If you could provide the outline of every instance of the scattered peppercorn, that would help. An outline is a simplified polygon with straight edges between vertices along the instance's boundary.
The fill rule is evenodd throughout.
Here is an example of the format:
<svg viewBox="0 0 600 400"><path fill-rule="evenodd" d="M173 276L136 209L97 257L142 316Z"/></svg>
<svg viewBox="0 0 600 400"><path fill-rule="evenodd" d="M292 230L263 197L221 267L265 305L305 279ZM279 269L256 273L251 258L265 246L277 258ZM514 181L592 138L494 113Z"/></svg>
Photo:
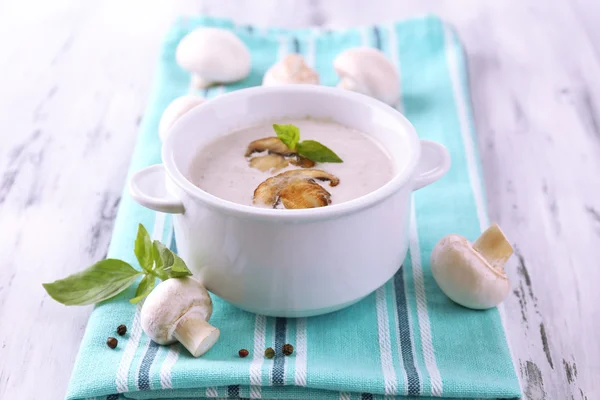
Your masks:
<svg viewBox="0 0 600 400"><path fill-rule="evenodd" d="M118 341L117 339L113 337L109 337L106 342L109 348L110 347L112 349L116 348L118 343Z"/></svg>
<svg viewBox="0 0 600 400"><path fill-rule="evenodd" d="M127 332L127 327L123 324L122 324L117 327L117 331L118 335L122 336L126 334Z"/></svg>
<svg viewBox="0 0 600 400"><path fill-rule="evenodd" d="M294 350L294 347L290 344L284 344L282 348L282 351L284 355L288 356L292 354Z"/></svg>
<svg viewBox="0 0 600 400"><path fill-rule="evenodd" d="M271 359L275 356L275 352L273 348L270 347L266 349L264 353L267 358Z"/></svg>
<svg viewBox="0 0 600 400"><path fill-rule="evenodd" d="M249 355L249 351L245 349L240 349L238 353L241 358L244 358Z"/></svg>

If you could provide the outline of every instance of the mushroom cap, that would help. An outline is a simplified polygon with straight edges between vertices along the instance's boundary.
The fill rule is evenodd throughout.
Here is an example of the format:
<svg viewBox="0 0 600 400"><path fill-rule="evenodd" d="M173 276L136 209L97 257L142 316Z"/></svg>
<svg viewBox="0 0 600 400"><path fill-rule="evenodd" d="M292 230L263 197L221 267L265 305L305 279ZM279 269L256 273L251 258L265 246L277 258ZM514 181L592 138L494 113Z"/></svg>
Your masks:
<svg viewBox="0 0 600 400"><path fill-rule="evenodd" d="M281 60L268 69L263 78L262 86L272 86L288 84L319 84L319 77L318 73L307 65L301 55L293 53L287 55Z"/></svg>
<svg viewBox="0 0 600 400"><path fill-rule="evenodd" d="M181 116L196 106L204 102L205 98L195 95L184 95L173 100L165 109L161 117L159 124L159 138L164 142L171 127Z"/></svg>
<svg viewBox="0 0 600 400"><path fill-rule="evenodd" d="M212 312L212 301L208 292L200 282L192 278L186 277L184 278L173 278L165 280L155 287L145 300L141 312L141 325L143 330L152 340L161 345L170 344L176 341L173 334L179 320L188 312L193 312L206 321L210 319Z"/></svg>
<svg viewBox="0 0 600 400"><path fill-rule="evenodd" d="M207 84L216 83L227 83L241 80L248 76L251 65L251 55L245 44L231 31L219 28L209 27L201 27L192 31L182 38L176 49L176 61L184 69L194 74Z"/></svg>
<svg viewBox="0 0 600 400"><path fill-rule="evenodd" d="M278 154L266 154L268 155L257 156L250 159L249 163L250 167L258 169L263 172L270 171L276 172L288 166L289 162L282 156Z"/></svg>
<svg viewBox="0 0 600 400"><path fill-rule="evenodd" d="M280 173L265 180L255 189L253 197L253 202L272 206L276 206L280 196L280 192L287 186L296 182L305 181L312 181L319 185L314 181L328 181L331 187L337 186L340 182L339 178L322 170L314 169L297 169ZM308 187L304 186L296 189L301 189L294 191L294 197ZM309 195L323 196L319 193L312 191ZM325 196L330 195L327 191ZM293 194L289 193L290 197Z"/></svg>
<svg viewBox="0 0 600 400"><path fill-rule="evenodd" d="M340 77L340 82L338 87L354 91L370 96L390 105L396 105L400 97L400 80L398 72L394 66L381 51L370 47L355 47L347 50L338 55L334 61L334 68Z"/></svg>
<svg viewBox="0 0 600 400"><path fill-rule="evenodd" d="M269 151L269 153L273 153L281 155L290 155L295 153L295 151L290 149L277 137L267 137L252 141L248 146L245 155L247 157L257 152Z"/></svg>
<svg viewBox="0 0 600 400"><path fill-rule="evenodd" d="M452 234L441 239L434 248L431 257L431 267L434 278L441 289L450 299L463 306L474 309L487 309L495 306L502 302L508 294L510 289L510 283L503 270L496 269L489 265L483 256L473 249L471 244L461 235Z"/></svg>
<svg viewBox="0 0 600 400"><path fill-rule="evenodd" d="M331 203L331 194L319 184L312 180L303 180L299 181L293 182L282 188L279 194L278 202L281 202L284 209L292 209L311 208L327 206Z"/></svg>

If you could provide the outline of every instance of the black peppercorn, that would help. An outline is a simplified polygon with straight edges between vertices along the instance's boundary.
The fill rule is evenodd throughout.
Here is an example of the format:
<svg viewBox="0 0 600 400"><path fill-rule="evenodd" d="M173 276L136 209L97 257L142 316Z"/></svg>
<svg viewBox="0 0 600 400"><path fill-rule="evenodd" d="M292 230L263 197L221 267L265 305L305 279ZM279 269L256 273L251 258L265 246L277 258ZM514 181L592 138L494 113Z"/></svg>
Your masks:
<svg viewBox="0 0 600 400"><path fill-rule="evenodd" d="M244 358L249 355L249 351L245 349L240 349L238 353L241 358Z"/></svg>
<svg viewBox="0 0 600 400"><path fill-rule="evenodd" d="M284 344L282 348L282 351L284 355L288 356L292 354L294 350L294 347L290 344Z"/></svg>
<svg viewBox="0 0 600 400"><path fill-rule="evenodd" d="M273 348L270 347L266 349L264 353L265 357L271 359L275 356L275 352Z"/></svg>
<svg viewBox="0 0 600 400"><path fill-rule="evenodd" d="M117 339L113 337L109 337L106 342L109 348L110 347L112 349L116 348L118 343L118 341Z"/></svg>
<svg viewBox="0 0 600 400"><path fill-rule="evenodd" d="M122 324L117 327L117 331L118 335L122 336L126 334L127 330L127 327L123 324Z"/></svg>

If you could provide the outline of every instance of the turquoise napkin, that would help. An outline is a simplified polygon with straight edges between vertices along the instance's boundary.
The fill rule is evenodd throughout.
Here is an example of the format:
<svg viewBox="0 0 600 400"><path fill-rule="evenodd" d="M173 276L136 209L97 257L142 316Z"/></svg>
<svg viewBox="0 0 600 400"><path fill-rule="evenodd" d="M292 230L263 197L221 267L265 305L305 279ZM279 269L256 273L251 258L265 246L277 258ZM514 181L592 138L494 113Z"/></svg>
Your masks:
<svg viewBox="0 0 600 400"><path fill-rule="evenodd" d="M177 66L174 55L179 39L199 25L218 26L233 30L252 50L252 72L244 81L199 92L208 97L244 87L259 85L267 68L288 52L299 52L319 71L322 84L332 86L338 81L331 62L344 49L364 45L381 48L397 66L401 74L402 110L423 138L438 141L450 150L453 166L441 181L414 193L409 254L395 277L361 302L336 313L318 317L294 319L271 318L242 311L215 297L212 324L221 329L221 338L215 346L201 358L193 359L181 345L157 346L140 329L140 307L127 302L135 293L133 287L115 299L98 305L92 313L77 358L67 394L68 399L256 398L275 399L391 399L400 397L501 398L520 397L520 390L498 310L474 311L457 306L441 293L431 275L428 258L434 245L443 236L457 231L473 241L488 224L480 169L471 116L464 53L454 32L436 17L428 16L399 23L338 31L263 29L234 25L229 21L207 18L183 19L177 22L166 37L154 87L129 172L160 162L160 143L157 132L159 117L171 100L190 91L190 75ZM143 223L155 238L170 244L176 251L171 216L154 212L135 204L124 190L108 255L137 265L132 250L138 223ZM284 343L292 343L296 350L290 358L279 355L270 361L262 356L265 347L281 348ZM105 343L120 323L130 328L115 350L109 349ZM242 348L250 350L250 357L240 359L236 353Z"/></svg>

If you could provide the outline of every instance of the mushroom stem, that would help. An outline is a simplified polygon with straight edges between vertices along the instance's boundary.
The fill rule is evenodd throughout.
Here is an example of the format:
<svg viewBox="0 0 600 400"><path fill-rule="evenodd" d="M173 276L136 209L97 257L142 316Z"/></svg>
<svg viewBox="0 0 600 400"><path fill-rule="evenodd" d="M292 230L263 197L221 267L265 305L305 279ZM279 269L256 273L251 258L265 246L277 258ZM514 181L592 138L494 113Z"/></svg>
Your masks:
<svg viewBox="0 0 600 400"><path fill-rule="evenodd" d="M359 84L359 82L349 76L342 76L339 83L338 82L338 87L344 89L357 92L362 94L369 95L369 94L364 85Z"/></svg>
<svg viewBox="0 0 600 400"><path fill-rule="evenodd" d="M210 349L215 344L219 337L220 333L219 329L211 325L204 319L206 313L197 312L192 309L183 315L178 322L173 335L194 357L198 357L202 355Z"/></svg>
<svg viewBox="0 0 600 400"><path fill-rule="evenodd" d="M494 223L473 243L473 247L477 252L483 256L491 267L498 271L504 272L504 263L510 258L513 253L513 249L506 237L498 225Z"/></svg>
<svg viewBox="0 0 600 400"><path fill-rule="evenodd" d="M192 86L198 89L202 89L210 87L212 83L207 81L197 74L192 74Z"/></svg>

